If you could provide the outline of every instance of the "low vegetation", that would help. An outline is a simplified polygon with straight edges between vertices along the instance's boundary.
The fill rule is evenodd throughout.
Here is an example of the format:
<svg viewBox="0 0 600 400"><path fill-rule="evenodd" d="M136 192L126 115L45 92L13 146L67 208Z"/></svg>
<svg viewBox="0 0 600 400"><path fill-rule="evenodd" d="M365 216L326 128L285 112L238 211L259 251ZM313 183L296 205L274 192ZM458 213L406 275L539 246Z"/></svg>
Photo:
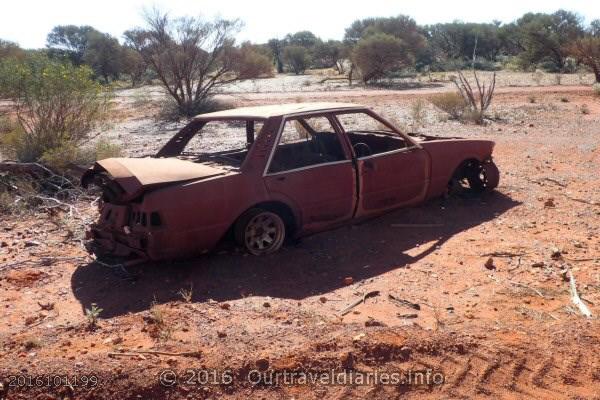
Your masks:
<svg viewBox="0 0 600 400"><path fill-rule="evenodd" d="M448 115L450 119L456 120L460 120L467 107L467 104L462 96L457 92L446 92L433 95L429 97L429 101L438 109Z"/></svg>
<svg viewBox="0 0 600 400"><path fill-rule="evenodd" d="M24 162L40 161L43 157L64 147L75 148L83 143L89 133L104 117L109 108L110 95L103 87L91 78L92 72L89 67L84 66L76 67L71 64L48 59L42 56L34 56L22 61L10 59L0 63L0 94L5 98L12 100L15 105L16 116L10 131L3 134L0 150L9 157Z"/></svg>

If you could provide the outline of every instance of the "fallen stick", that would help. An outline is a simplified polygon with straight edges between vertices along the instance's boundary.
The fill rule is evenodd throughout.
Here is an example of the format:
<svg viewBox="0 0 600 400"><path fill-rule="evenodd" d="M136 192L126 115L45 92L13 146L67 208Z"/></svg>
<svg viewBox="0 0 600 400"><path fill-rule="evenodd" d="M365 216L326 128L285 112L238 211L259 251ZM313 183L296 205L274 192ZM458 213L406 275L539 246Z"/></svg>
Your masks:
<svg viewBox="0 0 600 400"><path fill-rule="evenodd" d="M521 257L527 254L528 253L523 252L519 253L515 253L506 251L496 251L498 252L484 253L480 255L482 256L505 257Z"/></svg>
<svg viewBox="0 0 600 400"><path fill-rule="evenodd" d="M365 302L367 298L373 297L379 295L380 291L376 290L377 291L372 291L367 293L363 295L363 297L348 306L340 312L340 315L343 316L349 313L352 309L361 304Z"/></svg>
<svg viewBox="0 0 600 400"><path fill-rule="evenodd" d="M545 297L539 290L535 288L530 286L523 283L511 281L512 280L508 280L506 281L516 286L518 286L529 289L529 290L533 291L542 298L546 299L545 298Z"/></svg>
<svg viewBox="0 0 600 400"><path fill-rule="evenodd" d="M581 314L588 318L592 318L592 314L587 306L581 299L577 291L575 279L570 269L567 269L567 275L569 278L571 294L572 295L571 299L574 305L578 307Z"/></svg>
<svg viewBox="0 0 600 400"><path fill-rule="evenodd" d="M413 303L409 301L402 299L396 297L391 294L388 294L388 297L393 301L402 305L407 306L416 310L420 310L420 305L416 303Z"/></svg>
<svg viewBox="0 0 600 400"><path fill-rule="evenodd" d="M113 355L122 356L120 355L129 356L139 356L143 354L158 355L178 357L197 357L197 358L201 357L201 351L181 352L167 352L163 351L143 350L138 350L132 349L125 352L108 353L109 356Z"/></svg>
<svg viewBox="0 0 600 400"><path fill-rule="evenodd" d="M394 228L429 228L442 227L445 225L443 224L391 224L390 226Z"/></svg>
<svg viewBox="0 0 600 400"><path fill-rule="evenodd" d="M586 204L596 206L600 206L600 203L594 201L590 201L583 199L576 198L566 195L562 195L565 197L570 200Z"/></svg>

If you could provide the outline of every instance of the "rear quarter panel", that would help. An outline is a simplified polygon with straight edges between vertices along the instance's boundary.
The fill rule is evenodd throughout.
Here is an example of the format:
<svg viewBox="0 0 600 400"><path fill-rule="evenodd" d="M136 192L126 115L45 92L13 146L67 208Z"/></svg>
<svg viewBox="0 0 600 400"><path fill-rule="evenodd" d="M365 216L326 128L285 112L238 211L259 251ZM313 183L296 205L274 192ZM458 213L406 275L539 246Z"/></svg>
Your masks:
<svg viewBox="0 0 600 400"><path fill-rule="evenodd" d="M162 223L160 228L152 231L153 241L161 244L152 248L151 258L155 259L188 257L205 253L212 249L225 234L238 216L251 206L267 199L267 195L263 185L245 174L236 173L229 175L200 181L177 184L146 194L144 201L144 208L149 211L159 211Z"/></svg>
<svg viewBox="0 0 600 400"><path fill-rule="evenodd" d="M453 139L451 140L437 140L422 142L421 145L429 154L431 158L431 173L430 186L426 197L427 199L439 196L445 193L447 185L455 171L460 166L463 161L470 159L475 159L479 161L483 161L491 157L495 143L487 140Z"/></svg>

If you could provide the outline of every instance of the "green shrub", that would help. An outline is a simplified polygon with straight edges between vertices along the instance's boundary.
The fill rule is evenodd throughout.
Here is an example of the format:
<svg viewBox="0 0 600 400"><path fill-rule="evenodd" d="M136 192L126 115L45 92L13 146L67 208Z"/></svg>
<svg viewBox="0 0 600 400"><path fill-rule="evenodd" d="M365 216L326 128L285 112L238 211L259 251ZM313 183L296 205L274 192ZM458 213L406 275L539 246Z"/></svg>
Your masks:
<svg viewBox="0 0 600 400"><path fill-rule="evenodd" d="M95 161L114 157L118 157L122 155L122 150L120 146L112 143L105 139L101 139L91 147L83 148L71 142L67 142L61 146L56 147L46 151L40 159L42 163L57 171L65 171L72 165L90 165Z"/></svg>
<svg viewBox="0 0 600 400"><path fill-rule="evenodd" d="M360 40L353 50L352 59L360 72L363 82L365 83L383 78L389 73L411 64L414 62L414 54L406 44L401 40L391 35L380 33L376 33Z"/></svg>
<svg viewBox="0 0 600 400"><path fill-rule="evenodd" d="M293 45L284 48L283 57L284 60L289 69L295 73L296 75L303 74L308 67L310 66L311 62L311 58L308 50L305 47Z"/></svg>
<svg viewBox="0 0 600 400"><path fill-rule="evenodd" d="M595 95L598 96L600 96L600 83L595 83L592 87L593 90Z"/></svg>
<svg viewBox="0 0 600 400"><path fill-rule="evenodd" d="M419 125L424 125L427 115L426 110L426 102L421 99L417 99L411 103L411 116L414 122Z"/></svg>
<svg viewBox="0 0 600 400"><path fill-rule="evenodd" d="M13 59L0 61L0 97L7 98L15 104L17 113L17 126L2 137L2 151L23 162L39 161L46 153L65 146L76 146L84 140L88 134L106 114L109 104L109 95L102 86L92 79L93 73L87 66L77 67L38 55L34 55L21 61Z"/></svg>
<svg viewBox="0 0 600 400"><path fill-rule="evenodd" d="M204 98L197 102L191 103L186 106L185 111L182 111L182 106L178 105L175 100L169 97L159 103L159 112L155 119L160 121L177 122L186 117L192 117L200 114L224 110L233 108L233 104L229 102L211 97Z"/></svg>
<svg viewBox="0 0 600 400"><path fill-rule="evenodd" d="M459 93L455 92L444 92L446 93L441 93L430 96L429 100L435 107L449 115L451 119L457 120L461 118L467 108L467 104L463 97Z"/></svg>

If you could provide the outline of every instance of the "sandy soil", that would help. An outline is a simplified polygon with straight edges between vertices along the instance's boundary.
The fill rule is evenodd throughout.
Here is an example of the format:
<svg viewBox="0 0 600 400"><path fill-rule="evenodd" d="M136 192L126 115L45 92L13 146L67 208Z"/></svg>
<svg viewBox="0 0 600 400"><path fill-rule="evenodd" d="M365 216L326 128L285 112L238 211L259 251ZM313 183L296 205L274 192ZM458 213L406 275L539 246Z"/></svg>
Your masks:
<svg viewBox="0 0 600 400"><path fill-rule="evenodd" d="M437 88L399 90L309 90L226 94L239 105L318 100L358 102L369 106L409 130L444 135L490 138L496 141L495 157L502 174L499 190L482 198L459 197L435 200L417 208L397 211L373 220L308 237L274 255L258 258L245 255L228 242L211 255L183 262L112 268L94 263L86 255L79 240L84 223L96 217L94 208L83 202L75 216L41 214L25 218L2 217L0 227L0 380L5 385L0 399L65 398L90 399L303 398L503 398L594 399L600 392L600 239L600 100L585 86L513 88L501 84L492 107L493 122L481 127L449 121L428 105L424 122L415 122L411 115L411 104ZM120 94L117 118L106 135L125 144L130 155L149 154L170 137L176 126L158 127L153 121L153 89L145 88L148 98L139 100L139 90ZM259 372L309 374L428 371L444 375L443 383L409 384L332 385L310 382L292 385L265 380L255 385ZM594 317L586 319L572 302L566 269L574 275L578 291ZM90 330L84 313L95 303L102 310L96 330ZM169 386L158 379L167 369L177 375L177 384ZM41 377L67 376L70 384L49 385ZM374 294L342 317L342 309L376 290ZM441 224L432 228L396 228L396 224ZM198 379L207 370L233 379Z"/></svg>

